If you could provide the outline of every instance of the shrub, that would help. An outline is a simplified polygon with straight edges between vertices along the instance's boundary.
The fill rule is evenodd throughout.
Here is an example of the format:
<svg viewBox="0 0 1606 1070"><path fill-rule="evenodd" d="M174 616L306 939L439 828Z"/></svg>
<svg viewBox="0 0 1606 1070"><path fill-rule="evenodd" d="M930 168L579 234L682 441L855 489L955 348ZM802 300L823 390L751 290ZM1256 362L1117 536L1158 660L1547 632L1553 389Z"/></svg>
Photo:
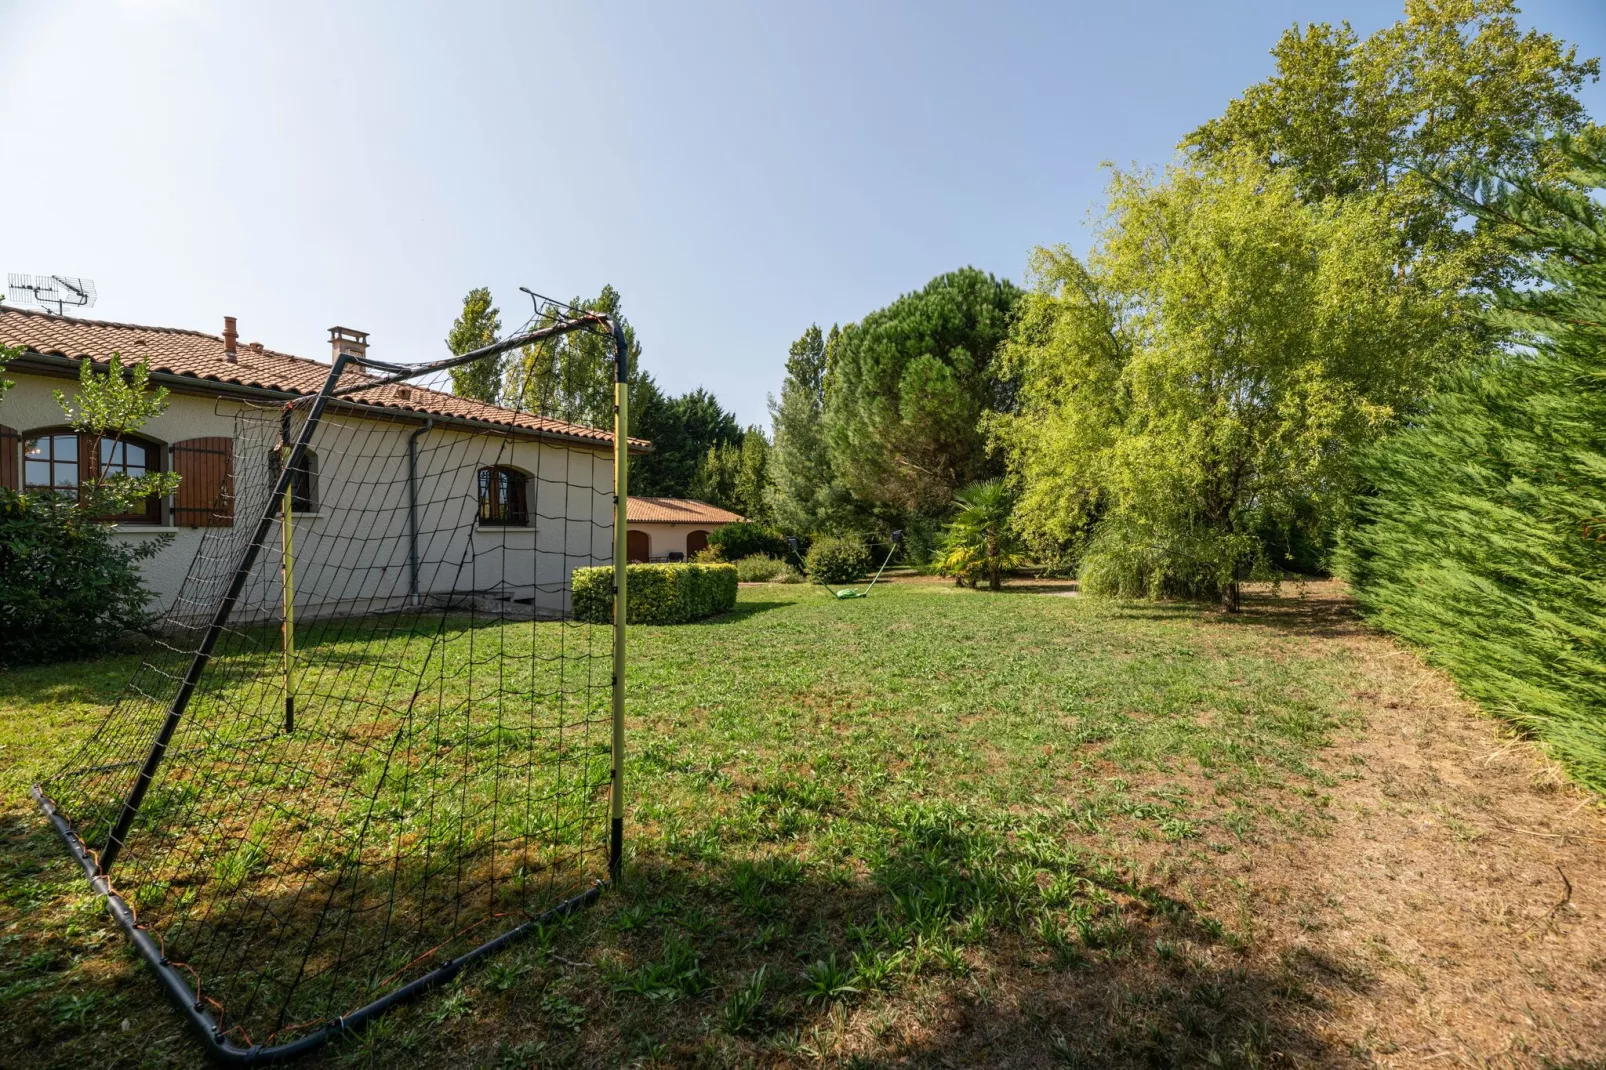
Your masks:
<svg viewBox="0 0 1606 1070"><path fill-rule="evenodd" d="M11 665L61 660L104 653L147 624L146 604L151 596L135 563L154 555L168 539L158 538L127 545L114 539L107 524L94 522L72 504L49 495L20 494L0 488L0 634L7 636L0 648L0 663Z"/></svg>
<svg viewBox="0 0 1606 1070"><path fill-rule="evenodd" d="M801 579L795 570L786 562L767 555L752 555L735 562L740 582L796 582Z"/></svg>
<svg viewBox="0 0 1606 1070"><path fill-rule="evenodd" d="M850 537L818 539L809 550L805 563L810 577L828 584L842 584L854 582L862 578L870 566L870 556L864 543L859 539Z"/></svg>
<svg viewBox="0 0 1606 1070"><path fill-rule="evenodd" d="M627 624L670 624L685 623L729 611L735 607L738 580L736 566L728 564L632 564L627 567ZM573 572L571 603L575 620L598 624L611 623L613 608L613 567L578 568Z"/></svg>
<svg viewBox="0 0 1606 1070"><path fill-rule="evenodd" d="M722 526L711 532L708 537L709 546L718 552L720 559L729 562L735 562L756 555L768 555L782 558L788 551L788 545L784 537L777 531L751 522L734 522Z"/></svg>
<svg viewBox="0 0 1606 1070"><path fill-rule="evenodd" d="M1240 561L1251 555L1254 546L1244 536L1224 537L1207 529L1179 529L1142 525L1120 517L1110 517L1098 526L1080 562L1079 579L1080 589L1088 595L1135 599L1218 599L1231 585Z"/></svg>

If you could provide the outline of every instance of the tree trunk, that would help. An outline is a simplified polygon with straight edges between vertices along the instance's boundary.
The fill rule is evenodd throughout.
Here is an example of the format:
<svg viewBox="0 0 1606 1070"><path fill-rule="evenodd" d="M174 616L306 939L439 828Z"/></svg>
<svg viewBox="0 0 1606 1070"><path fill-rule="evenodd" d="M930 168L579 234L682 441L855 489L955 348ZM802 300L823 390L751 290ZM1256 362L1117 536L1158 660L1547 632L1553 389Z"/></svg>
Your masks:
<svg viewBox="0 0 1606 1070"><path fill-rule="evenodd" d="M990 590L997 593L1001 588L1001 581L998 552L998 541L995 533L989 532L987 539L987 558Z"/></svg>

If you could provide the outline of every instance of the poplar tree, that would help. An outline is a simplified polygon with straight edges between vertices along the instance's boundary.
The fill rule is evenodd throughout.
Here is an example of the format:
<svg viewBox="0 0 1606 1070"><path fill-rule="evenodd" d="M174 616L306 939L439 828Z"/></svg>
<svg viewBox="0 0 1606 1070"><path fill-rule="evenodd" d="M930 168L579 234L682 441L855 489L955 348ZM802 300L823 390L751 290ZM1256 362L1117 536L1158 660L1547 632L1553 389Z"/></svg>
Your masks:
<svg viewBox="0 0 1606 1070"><path fill-rule="evenodd" d="M501 330L500 313L493 303L489 288L481 287L470 290L463 300L462 310L454 322L445 342L450 352L461 355L494 343L498 338ZM453 392L457 395L492 404L499 401L506 356L494 355L449 370Z"/></svg>
<svg viewBox="0 0 1606 1070"><path fill-rule="evenodd" d="M780 398L770 396L769 403L774 438L768 465L769 475L768 504L776 524L789 533L810 535L843 530L852 525L855 511L851 496L837 477L830 461L823 423L830 354L842 332L834 324L828 333L813 324L790 346Z"/></svg>

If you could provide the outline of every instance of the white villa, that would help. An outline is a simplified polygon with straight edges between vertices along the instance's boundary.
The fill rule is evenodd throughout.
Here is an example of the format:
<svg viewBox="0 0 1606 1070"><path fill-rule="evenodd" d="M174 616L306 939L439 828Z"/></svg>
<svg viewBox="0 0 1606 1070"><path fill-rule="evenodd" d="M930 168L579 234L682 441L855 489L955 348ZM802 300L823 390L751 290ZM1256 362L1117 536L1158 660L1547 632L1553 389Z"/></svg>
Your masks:
<svg viewBox="0 0 1606 1070"><path fill-rule="evenodd" d="M409 384L388 384L331 402L294 491L297 613L337 601L346 606L391 607L472 591L550 609L562 609L571 569L612 560L612 433L539 417ZM15 386L0 399L0 486L74 493L92 464L134 474L169 470L183 477L176 494L107 521L119 540L174 536L143 568L160 608L174 604L208 531L255 523L267 493L251 498L247 476L263 487L270 462L276 463L276 414L288 402L317 392L331 365L239 342L235 318L225 316L222 334L89 320L0 306L0 345L25 349L4 371ZM148 358L152 382L170 390L168 409L122 442L95 441L70 429L53 392L74 393L81 359L103 364L116 352L126 365ZM366 333L331 327L331 355L367 352ZM277 583L277 554L271 568L262 566L260 584ZM651 448L645 441L631 440L633 453ZM259 605L272 604L272 592L261 591Z"/></svg>

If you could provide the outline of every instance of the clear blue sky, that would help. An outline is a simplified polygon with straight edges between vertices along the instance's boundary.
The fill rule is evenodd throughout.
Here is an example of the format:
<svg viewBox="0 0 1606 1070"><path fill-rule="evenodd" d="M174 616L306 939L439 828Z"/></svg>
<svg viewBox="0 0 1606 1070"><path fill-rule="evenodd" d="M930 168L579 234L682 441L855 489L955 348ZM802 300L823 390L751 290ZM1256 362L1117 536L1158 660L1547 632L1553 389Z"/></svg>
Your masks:
<svg viewBox="0 0 1606 1070"><path fill-rule="evenodd" d="M527 309L519 284L565 298L615 284L644 343L646 365L671 392L706 385L745 422L767 422L765 394L777 390L787 346L810 322L851 321L941 272L968 264L1019 280L1033 244L1085 244L1084 223L1104 184L1099 162L1164 164L1180 137L1270 70L1268 48L1293 21L1348 19L1363 34L1397 19L1401 0L1090 3L587 4L231 3L137 0L106 4L0 0L0 139L10 163L1 176L0 270L92 276L101 288L98 317L219 331L224 313L239 316L242 338L322 357L330 324L369 330L377 355L403 360L435 359L465 290L489 284L512 326ZM1565 37L1590 56L1606 53L1606 4L1598 0L1528 0L1523 21ZM1586 91L1592 115L1606 115L1606 86Z"/></svg>

